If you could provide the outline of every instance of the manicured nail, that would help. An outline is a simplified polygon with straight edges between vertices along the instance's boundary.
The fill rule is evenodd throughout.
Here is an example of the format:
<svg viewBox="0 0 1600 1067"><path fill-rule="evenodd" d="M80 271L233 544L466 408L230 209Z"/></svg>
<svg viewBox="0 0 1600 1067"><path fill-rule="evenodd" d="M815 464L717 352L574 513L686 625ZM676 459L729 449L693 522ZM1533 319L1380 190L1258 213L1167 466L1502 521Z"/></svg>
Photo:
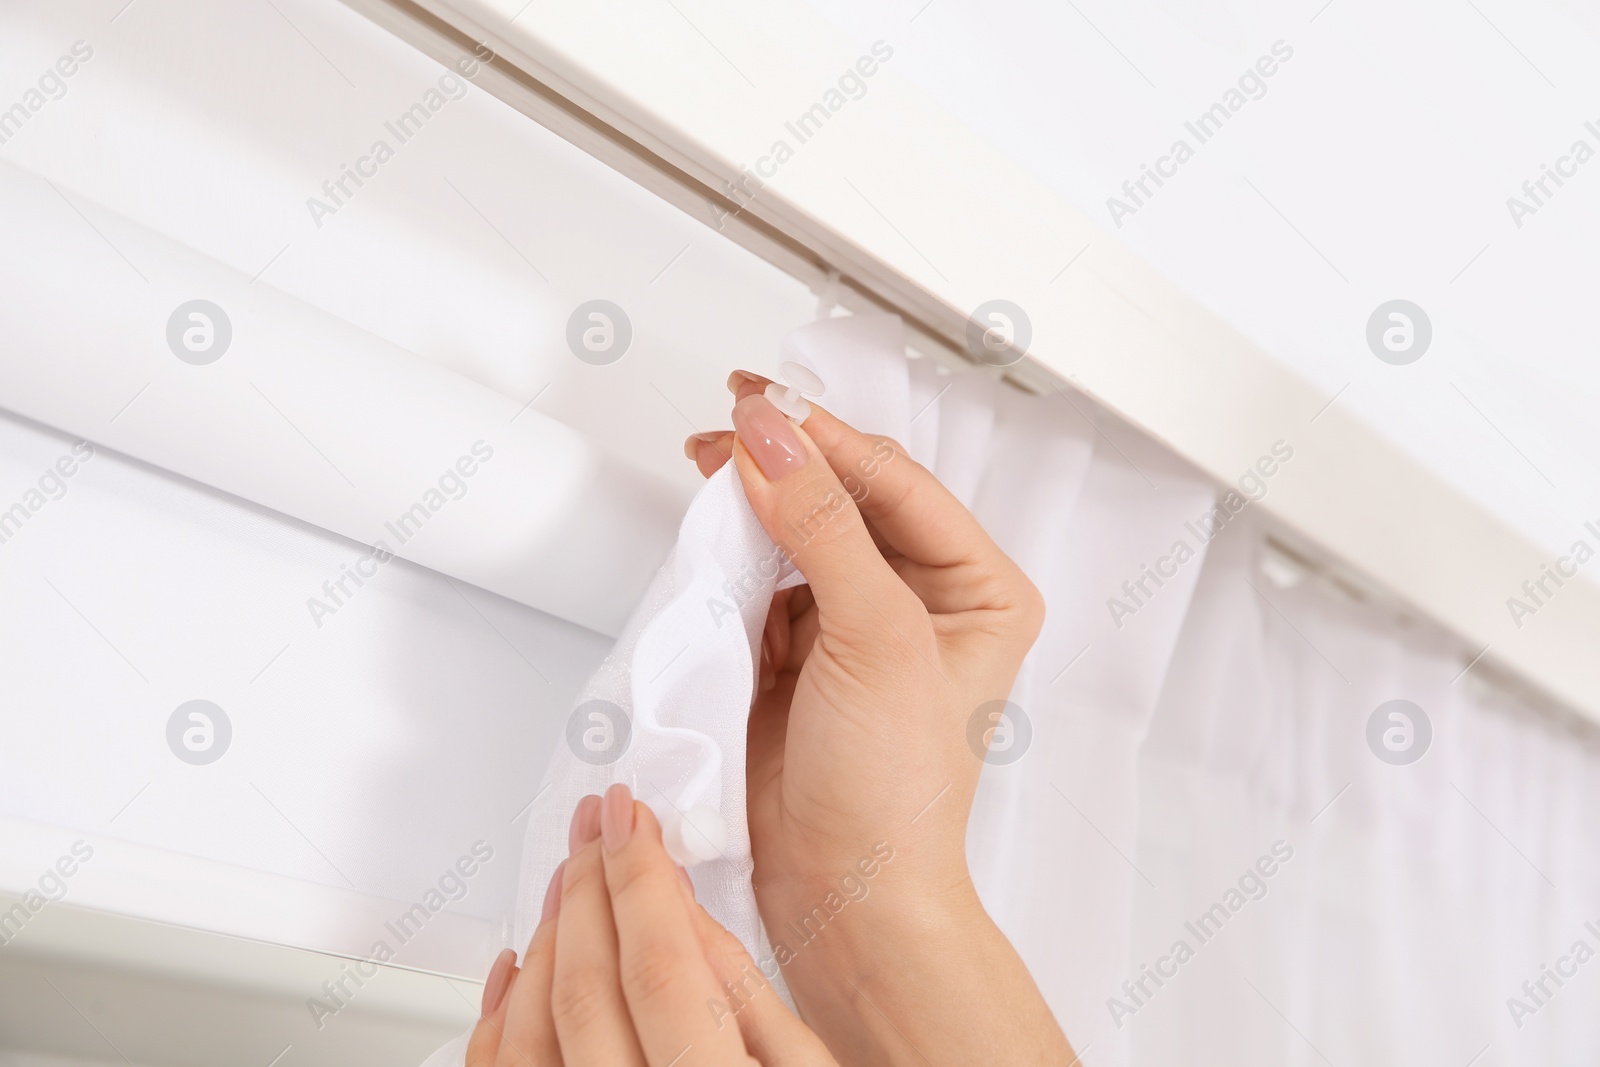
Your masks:
<svg viewBox="0 0 1600 1067"><path fill-rule="evenodd" d="M575 807L569 830L569 854L575 852L595 839L600 833L600 818L601 798L596 795L587 795L581 799Z"/></svg>
<svg viewBox="0 0 1600 1067"><path fill-rule="evenodd" d="M758 394L741 399L732 409L732 417L738 438L752 455L763 474L771 481L778 481L804 466L808 457L792 423L766 398Z"/></svg>
<svg viewBox="0 0 1600 1067"><path fill-rule="evenodd" d="M735 370L730 375L726 383L728 390L737 397L743 387L747 385L752 385L763 388L770 383L770 379L745 370Z"/></svg>
<svg viewBox="0 0 1600 1067"><path fill-rule="evenodd" d="M564 859L552 875L542 906L539 926L555 918L559 911L562 881L566 863Z"/></svg>
<svg viewBox="0 0 1600 1067"><path fill-rule="evenodd" d="M510 984L512 968L516 959L516 952L508 948L501 951L496 958L489 973L484 986L481 1007L481 1015L486 1018L497 1010Z"/></svg>
<svg viewBox="0 0 1600 1067"><path fill-rule="evenodd" d="M627 842L634 829L635 815L632 796L626 785L620 784L611 785L604 797L601 814L601 832L604 850L609 854L615 851Z"/></svg>
<svg viewBox="0 0 1600 1067"><path fill-rule="evenodd" d="M684 451L686 458L693 460L697 459L699 446L704 443L714 444L719 440L727 435L728 431L721 431L717 432L699 432L689 435L684 442Z"/></svg>

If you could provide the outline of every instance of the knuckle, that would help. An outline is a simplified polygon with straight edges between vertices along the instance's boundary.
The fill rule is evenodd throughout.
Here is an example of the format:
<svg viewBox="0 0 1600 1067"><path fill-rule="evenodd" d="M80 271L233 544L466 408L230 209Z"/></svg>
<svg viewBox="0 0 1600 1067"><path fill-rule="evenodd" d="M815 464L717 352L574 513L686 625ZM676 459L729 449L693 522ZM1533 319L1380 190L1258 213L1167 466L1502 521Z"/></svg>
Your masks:
<svg viewBox="0 0 1600 1067"><path fill-rule="evenodd" d="M791 491L784 509L784 537L786 552L792 559L805 548L827 545L862 523L859 514L848 492L832 477L814 476Z"/></svg>
<svg viewBox="0 0 1600 1067"><path fill-rule="evenodd" d="M494 1067L530 1067L530 1051L527 1047L530 1042L519 1034L515 1039L502 1031L495 1034L498 1047L491 1061ZM481 1067L478 1063L469 1059L464 1067Z"/></svg>
<svg viewBox="0 0 1600 1067"><path fill-rule="evenodd" d="M603 869L598 862L589 862L587 857L579 855L569 859L563 873L561 891L563 903L580 895L593 893L597 890L601 893L605 892Z"/></svg>
<svg viewBox="0 0 1600 1067"><path fill-rule="evenodd" d="M892 459L909 458L909 452L900 442L890 436L877 434L863 434L870 445L869 451L872 456L885 461Z"/></svg>
<svg viewBox="0 0 1600 1067"><path fill-rule="evenodd" d="M736 935L726 928L718 924L715 928L712 935L715 951L724 956L737 961L748 959L748 955L743 944Z"/></svg>
<svg viewBox="0 0 1600 1067"><path fill-rule="evenodd" d="M612 977L605 968L586 962L576 962L559 972L551 990L551 1009L553 1018L561 1025L572 1030L585 1029L603 1020L608 1013L608 1006L613 998L611 993Z"/></svg>
<svg viewBox="0 0 1600 1067"><path fill-rule="evenodd" d="M614 901L613 909L626 908L638 897L649 892L650 878L653 872L649 863L639 862L640 857L633 854L632 850L626 848L607 860L606 878L608 889Z"/></svg>
<svg viewBox="0 0 1600 1067"><path fill-rule="evenodd" d="M917 487L933 479L931 472L911 458L903 446L889 437L874 436L869 438L870 447L858 457L853 467L842 479L855 502L880 514L892 513L914 494ZM880 480L878 475L891 465L897 473L887 480Z"/></svg>
<svg viewBox="0 0 1600 1067"><path fill-rule="evenodd" d="M837 632L822 631L817 639L826 657L840 667L847 676L859 682L886 681L901 686L931 675L937 651L932 628L924 614L920 626L896 622L894 629L872 624L870 620L863 620L863 624L871 626L870 630L841 629Z"/></svg>
<svg viewBox="0 0 1600 1067"><path fill-rule="evenodd" d="M627 956L622 965L622 981L632 1000L647 1002L662 998L673 985L681 980L684 969L681 962L666 944L651 941L642 944Z"/></svg>
<svg viewBox="0 0 1600 1067"><path fill-rule="evenodd" d="M1032 640L1036 638L1044 620L1046 603L1042 593L1021 568L1008 558L983 578L984 594L986 602L999 608L1009 630Z"/></svg>
<svg viewBox="0 0 1600 1067"><path fill-rule="evenodd" d="M1035 584L1023 574L1019 579L1020 585L1017 595L1019 628L1030 644L1040 635L1046 617L1047 609L1045 597Z"/></svg>

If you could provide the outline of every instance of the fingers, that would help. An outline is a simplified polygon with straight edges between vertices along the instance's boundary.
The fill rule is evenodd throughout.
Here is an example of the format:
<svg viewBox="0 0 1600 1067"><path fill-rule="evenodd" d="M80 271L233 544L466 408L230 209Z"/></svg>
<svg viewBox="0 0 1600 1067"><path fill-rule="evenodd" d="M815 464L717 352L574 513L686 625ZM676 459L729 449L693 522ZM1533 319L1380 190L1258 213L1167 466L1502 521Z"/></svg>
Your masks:
<svg viewBox="0 0 1600 1067"><path fill-rule="evenodd" d="M561 1067L562 1062L551 1006L557 907L564 868L564 863L552 876L539 923L524 955L522 966L503 1001L506 1009L498 1057L490 1061L497 1067Z"/></svg>
<svg viewBox="0 0 1600 1067"><path fill-rule="evenodd" d="M567 1064L604 1064L608 1067L647 1067L622 990L617 940L598 837L599 826L586 824L571 835L576 848L565 864L559 892L552 985L550 1003L561 1054Z"/></svg>
<svg viewBox="0 0 1600 1067"><path fill-rule="evenodd" d="M772 379L744 370L735 370L729 374L726 384L728 390L733 393L736 401L750 395L763 392L768 385L772 384Z"/></svg>
<svg viewBox="0 0 1600 1067"><path fill-rule="evenodd" d="M736 936L722 926L691 898L690 906L698 934L714 976L723 991L725 1010L737 1023L746 1048L763 1067L806 1067L836 1064L819 1038L788 1009ZM776 974L776 961L771 966Z"/></svg>
<svg viewBox="0 0 1600 1067"><path fill-rule="evenodd" d="M885 437L862 433L814 403L804 427L852 495L863 515L877 527L889 544L906 557L928 566L953 566L972 562L986 555L1002 555L972 514L928 469L917 463L895 442Z"/></svg>
<svg viewBox="0 0 1600 1067"><path fill-rule="evenodd" d="M502 1041L508 1006L506 994L517 976L516 957L514 950L506 949L499 954L491 968L484 987L480 1018L470 1036L465 1059L465 1067L494 1067Z"/></svg>
<svg viewBox="0 0 1600 1067"><path fill-rule="evenodd" d="M775 591L763 629L760 644L760 673L757 692L766 692L775 687L778 673L786 669L790 653L791 642L788 603L795 589Z"/></svg>
<svg viewBox="0 0 1600 1067"><path fill-rule="evenodd" d="M912 460L904 449L888 438L861 433L813 401L803 430L825 458L869 526L888 547L906 559L896 569L932 610L940 613L1019 606L1033 609L1034 592L1026 576L986 533L973 515L929 470ZM737 402L762 393L770 380L746 371L734 371L727 383ZM955 572L930 575L929 570Z"/></svg>
<svg viewBox="0 0 1600 1067"><path fill-rule="evenodd" d="M889 438L862 433L814 402L804 427L854 497L864 517L877 529L892 548L916 563L928 567L980 566L1021 578L1021 572L993 541L972 513L926 468L911 459L902 447Z"/></svg>
<svg viewBox="0 0 1600 1067"><path fill-rule="evenodd" d="M781 781L788 732L790 712L797 676L792 673L777 676L772 689L758 693L753 701L747 723L746 754L746 783L750 825L754 827L777 815L780 798L776 788Z"/></svg>
<svg viewBox="0 0 1600 1067"><path fill-rule="evenodd" d="M600 832L601 797L591 794L580 799L575 808L569 827L569 856L584 845L597 839Z"/></svg>
<svg viewBox="0 0 1600 1067"><path fill-rule="evenodd" d="M692 1048L696 1063L754 1067L745 1049L751 1036L767 1051L760 1061L768 1067L810 1067L832 1062L818 1039L786 1010L735 939L694 903L688 880L666 853L654 815L619 784L604 797L585 797L576 808L568 835L572 853L552 877L540 921L519 970L509 949L498 957L485 984L482 1017L469 1039L466 1067L560 1067L564 1064L604 1063L609 1067L666 1067L680 1062Z"/></svg>
<svg viewBox="0 0 1600 1067"><path fill-rule="evenodd" d="M881 648L886 627L931 649L931 633L922 604L894 572L875 545L859 511L829 464L807 434L761 395L742 398L732 410L738 440L733 454L748 500L765 530L805 575L817 604L823 629L848 638L848 644L862 653Z"/></svg>
<svg viewBox="0 0 1600 1067"><path fill-rule="evenodd" d="M662 846L659 826L649 808L635 802L625 785L613 785L605 796L601 815L605 882L609 888L620 956L621 987L647 1061L653 1067L677 1063L691 1047L696 1063L747 1064L740 1028L719 1017L715 1009L722 999L684 897L677 868Z"/></svg>
<svg viewBox="0 0 1600 1067"><path fill-rule="evenodd" d="M695 461L703 477L709 477L722 467L731 457L733 448L734 435L729 431L692 434L686 439L684 449L686 457Z"/></svg>

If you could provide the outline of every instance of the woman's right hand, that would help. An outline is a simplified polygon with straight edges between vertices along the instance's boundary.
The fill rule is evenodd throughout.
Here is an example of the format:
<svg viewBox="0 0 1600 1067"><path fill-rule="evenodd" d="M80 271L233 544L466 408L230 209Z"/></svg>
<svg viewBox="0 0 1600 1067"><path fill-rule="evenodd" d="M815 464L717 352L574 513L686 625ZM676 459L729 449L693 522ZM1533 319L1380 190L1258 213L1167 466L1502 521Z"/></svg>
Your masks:
<svg viewBox="0 0 1600 1067"><path fill-rule="evenodd" d="M965 829L984 758L968 739L993 730L986 711L1005 699L1043 620L1043 598L956 498L891 440L860 433L815 404L802 429L761 396L769 380L738 371L731 379L735 433L691 437L685 449L708 476L731 456L756 516L809 583L776 597L763 638L761 679L750 717L747 774L755 889L763 920L801 1015L846 1063L857 1056L921 1064L930 1050L952 1062L976 1062L1004 1049L1031 1063L1068 1062L1071 1053L1020 960L979 904L966 867Z"/></svg>
<svg viewBox="0 0 1600 1067"><path fill-rule="evenodd" d="M635 801L624 785L613 785L603 797L588 796L576 806L569 834L570 854L552 878L540 920L518 969L510 949L497 958L484 987L482 1016L469 1039L465 1067L839 1067L819 1040L784 1005L736 939L697 905L687 879L663 848L659 825L648 807Z"/></svg>

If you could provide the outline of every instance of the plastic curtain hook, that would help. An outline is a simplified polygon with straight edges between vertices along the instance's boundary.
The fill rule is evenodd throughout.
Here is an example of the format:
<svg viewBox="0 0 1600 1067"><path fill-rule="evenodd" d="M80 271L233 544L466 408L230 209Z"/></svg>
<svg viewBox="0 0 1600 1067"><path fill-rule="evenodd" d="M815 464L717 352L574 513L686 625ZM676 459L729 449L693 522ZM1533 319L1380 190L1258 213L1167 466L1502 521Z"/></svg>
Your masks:
<svg viewBox="0 0 1600 1067"><path fill-rule="evenodd" d="M818 302L815 313L815 318L820 319L830 318L834 309L838 304L842 285L841 274L835 270L828 270L824 283L816 290L818 297Z"/></svg>
<svg viewBox="0 0 1600 1067"><path fill-rule="evenodd" d="M785 415L797 423L803 423L811 412L810 405L802 394L814 397L822 395L825 391L824 383L816 373L803 365L792 361L784 361L779 368L779 375L786 382L787 386L774 382L767 387L764 396Z"/></svg>
<svg viewBox="0 0 1600 1067"><path fill-rule="evenodd" d="M687 868L722 855L727 846L727 829L719 813L708 806L698 805L670 819L663 829L663 844L670 857L682 867Z"/></svg>

